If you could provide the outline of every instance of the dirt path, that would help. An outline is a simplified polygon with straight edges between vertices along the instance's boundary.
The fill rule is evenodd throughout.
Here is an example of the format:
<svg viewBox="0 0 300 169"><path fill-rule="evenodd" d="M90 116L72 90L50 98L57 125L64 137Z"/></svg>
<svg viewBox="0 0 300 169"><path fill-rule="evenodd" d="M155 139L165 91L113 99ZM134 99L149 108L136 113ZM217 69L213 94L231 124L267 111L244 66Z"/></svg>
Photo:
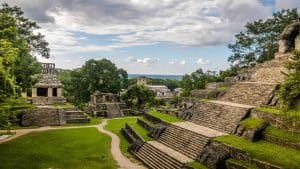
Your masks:
<svg viewBox="0 0 300 169"><path fill-rule="evenodd" d="M97 126L97 128L99 131L108 135L112 138L111 147L111 152L114 158L117 162L121 169L146 169L145 167L132 162L122 154L119 147L120 141L119 137L113 133L104 129L104 125L105 127L107 124L107 119L104 119L101 124Z"/></svg>

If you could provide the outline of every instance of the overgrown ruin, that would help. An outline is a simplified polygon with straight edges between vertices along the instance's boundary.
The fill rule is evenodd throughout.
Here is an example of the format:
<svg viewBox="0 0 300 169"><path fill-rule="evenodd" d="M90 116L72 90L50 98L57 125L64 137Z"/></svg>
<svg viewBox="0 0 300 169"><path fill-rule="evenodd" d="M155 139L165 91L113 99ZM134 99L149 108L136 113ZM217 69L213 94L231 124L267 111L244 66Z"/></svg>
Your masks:
<svg viewBox="0 0 300 169"><path fill-rule="evenodd" d="M288 73L285 64L289 58L293 49L300 50L300 23L295 23L286 27L280 37L279 48L279 52L275 54L276 57L272 60L259 64L252 68L241 70L237 76L226 80L224 84L229 88L221 94L215 95L211 95L210 100L207 100L209 94L199 95L200 98L193 98L182 103L184 109L173 112L171 114L184 119L187 121L174 123L168 123L164 130L160 131L159 135L152 141L147 142L137 136L134 130L123 129L124 136L132 141L132 146L136 145L134 149L129 149L135 156L150 168L157 169L190 168L186 165L193 161L197 161L212 169L227 168L247 168L243 163L255 168L276 169L283 167L267 162L249 154L240 149L215 140L218 136L234 135L254 141L261 139L262 135L261 131L268 125L272 125L281 128L287 129L292 126L295 132L300 132L299 128L300 124L297 122L288 127L283 125L285 120L281 117L277 115L262 112L255 109L256 107L265 106L275 106L279 103L276 94L280 84L284 81L285 76L282 72ZM241 124L242 121L251 118L260 118L266 121L254 129L247 128ZM152 120L156 118L149 118L150 114L143 117L156 124L159 124L159 120ZM151 126L147 125L147 122L138 122L149 131L152 131ZM274 142L271 139L265 138L267 141ZM290 145L290 147L297 147L297 145ZM185 112L188 116L183 115ZM201 100L201 97L206 99Z"/></svg>

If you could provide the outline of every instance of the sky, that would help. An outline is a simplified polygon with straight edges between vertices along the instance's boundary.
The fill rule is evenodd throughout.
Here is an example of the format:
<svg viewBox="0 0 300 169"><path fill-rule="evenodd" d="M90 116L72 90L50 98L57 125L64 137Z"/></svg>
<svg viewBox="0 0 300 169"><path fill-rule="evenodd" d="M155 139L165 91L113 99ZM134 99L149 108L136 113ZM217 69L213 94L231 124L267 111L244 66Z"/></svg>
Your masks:
<svg viewBox="0 0 300 169"><path fill-rule="evenodd" d="M199 68L216 71L225 69L230 66L226 59L232 54L226 45L234 42L234 35L243 30L246 23L260 19L265 19L271 17L273 12L283 9L294 8L300 9L300 0L0 0L1 3L6 2L12 5L20 6L27 17L35 21L41 28L36 31L41 32L49 43L51 57L48 60L37 55L38 60L42 62L53 62L57 67L67 69L80 68L88 59L109 59L119 67L125 69L128 73L145 74L173 74L180 75L192 72Z"/></svg>

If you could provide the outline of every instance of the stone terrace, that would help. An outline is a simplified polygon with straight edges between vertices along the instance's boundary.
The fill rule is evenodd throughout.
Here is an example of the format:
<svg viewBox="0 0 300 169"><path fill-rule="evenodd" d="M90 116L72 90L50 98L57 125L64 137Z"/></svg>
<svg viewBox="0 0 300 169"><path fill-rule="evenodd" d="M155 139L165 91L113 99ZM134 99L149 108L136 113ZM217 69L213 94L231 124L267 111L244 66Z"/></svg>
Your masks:
<svg viewBox="0 0 300 169"><path fill-rule="evenodd" d="M196 124L211 128L212 129L220 131L227 133L233 133L236 128L241 120L247 115L249 109L245 108L237 107L233 106L225 105L214 103L204 102L200 102L195 105L195 110L192 117L190 121Z"/></svg>
<svg viewBox="0 0 300 169"><path fill-rule="evenodd" d="M182 122L178 123L175 123L166 128L159 138L158 141L167 146L168 146L173 149L178 151L183 154L193 159L195 159L197 156L207 144L209 142L210 138L222 135L226 134L225 133L219 132L209 128L197 125L193 123L189 122Z"/></svg>

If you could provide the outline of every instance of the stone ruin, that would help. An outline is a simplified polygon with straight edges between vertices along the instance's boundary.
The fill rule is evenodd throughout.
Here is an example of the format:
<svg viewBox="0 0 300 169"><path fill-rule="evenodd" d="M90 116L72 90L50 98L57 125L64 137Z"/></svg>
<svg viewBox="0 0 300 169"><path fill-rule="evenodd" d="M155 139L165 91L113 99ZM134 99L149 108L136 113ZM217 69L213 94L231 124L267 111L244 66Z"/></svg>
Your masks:
<svg viewBox="0 0 300 169"><path fill-rule="evenodd" d="M104 93L99 91L95 91L91 96L91 99L89 103L89 105L86 111L96 116L105 117L120 117L129 114L131 110L127 108L126 104L121 100L120 95L111 93Z"/></svg>
<svg viewBox="0 0 300 169"><path fill-rule="evenodd" d="M42 77L37 83L33 85L32 89L31 100L32 104L39 105L45 105L62 104L66 103L66 99L64 98L62 94L62 90L63 86L55 73L55 64L53 63L42 63Z"/></svg>
<svg viewBox="0 0 300 169"><path fill-rule="evenodd" d="M91 121L84 112L75 108L58 108L52 105L58 104L62 105L66 103L66 99L62 96L62 90L63 86L60 81L57 77L55 73L55 63L41 63L42 67L42 77L37 83L33 85L32 90L31 98L29 98L32 104L37 105L36 109L27 110L23 112L22 119L22 126L40 126L59 125L63 125L67 123L87 123Z"/></svg>
<svg viewBox="0 0 300 169"><path fill-rule="evenodd" d="M279 45L279 53L286 53L291 51L294 49L299 50L300 52L300 22L296 22L296 23L291 24L287 26L281 34L280 36Z"/></svg>
<svg viewBox="0 0 300 169"><path fill-rule="evenodd" d="M184 98L179 106L179 110L177 117L187 120L183 122L169 123L159 134L154 137L154 141L149 141L145 142L132 152L135 156L150 168L165 169L175 169L192 168L185 165L192 161L197 161L212 169L227 169L248 168L276 169L287 168L274 162L268 161L239 148L214 140L215 137L231 134L248 139L250 141L255 141L262 138L266 141L280 146L293 148L299 150L300 144L294 145L284 141L284 137L277 140L273 138L268 138L266 134L262 132L267 125L271 125L280 129L289 129L277 124L285 123L284 117L270 113L256 110L255 107L268 106L276 106L277 102L276 93L280 84L286 79L282 72L289 73L285 66L291 55L290 53L293 49L300 50L300 37L299 33L300 27L300 23L295 23L287 26L280 37L279 50L274 59L255 65L255 67L242 70L238 75L224 82L228 88L224 94L213 98L213 100L201 99L202 95L197 98ZM265 122L254 128L248 128L242 125L241 121L250 118L262 118ZM147 121L157 124L157 120L150 114L144 114L145 121L139 118L139 124L146 129L151 127ZM300 133L300 124L296 122L288 127L293 127L293 131ZM216 83L207 88L211 90L219 87ZM299 168L294 166L290 168Z"/></svg>

